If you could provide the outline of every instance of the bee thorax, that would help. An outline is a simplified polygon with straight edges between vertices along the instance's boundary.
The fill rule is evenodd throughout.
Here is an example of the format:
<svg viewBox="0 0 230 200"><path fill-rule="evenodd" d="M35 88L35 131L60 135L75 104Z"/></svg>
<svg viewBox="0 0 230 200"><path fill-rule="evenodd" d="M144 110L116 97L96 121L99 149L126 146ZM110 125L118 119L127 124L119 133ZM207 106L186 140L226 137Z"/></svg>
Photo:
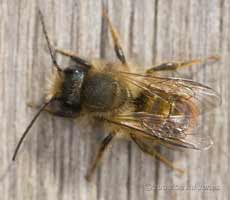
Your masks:
<svg viewBox="0 0 230 200"><path fill-rule="evenodd" d="M126 102L127 98L127 88L123 85L121 81L117 80L115 80L113 76L108 74L96 74L86 80L83 87L82 95L84 100L83 101L86 108L92 111L100 112L104 112L111 111L120 107Z"/></svg>

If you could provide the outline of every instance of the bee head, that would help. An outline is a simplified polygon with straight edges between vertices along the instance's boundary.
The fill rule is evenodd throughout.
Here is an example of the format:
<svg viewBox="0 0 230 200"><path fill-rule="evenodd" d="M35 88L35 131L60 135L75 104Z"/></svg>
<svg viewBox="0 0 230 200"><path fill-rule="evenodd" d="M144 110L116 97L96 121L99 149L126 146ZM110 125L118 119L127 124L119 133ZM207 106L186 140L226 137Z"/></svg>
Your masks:
<svg viewBox="0 0 230 200"><path fill-rule="evenodd" d="M81 91L84 79L87 72L86 68L83 68L76 65L74 65L67 68L63 71L64 75L64 79L62 87L62 92L59 98L63 103L66 106L72 107L75 111L76 108L77 110L80 108L81 100Z"/></svg>
<svg viewBox="0 0 230 200"><path fill-rule="evenodd" d="M59 102L60 106L61 106L76 112L80 111L81 105L81 91L85 76L88 70L86 68L76 65L72 65L63 70L63 71L55 73L54 78L51 82L51 86L48 93L51 97L56 99L55 100Z"/></svg>

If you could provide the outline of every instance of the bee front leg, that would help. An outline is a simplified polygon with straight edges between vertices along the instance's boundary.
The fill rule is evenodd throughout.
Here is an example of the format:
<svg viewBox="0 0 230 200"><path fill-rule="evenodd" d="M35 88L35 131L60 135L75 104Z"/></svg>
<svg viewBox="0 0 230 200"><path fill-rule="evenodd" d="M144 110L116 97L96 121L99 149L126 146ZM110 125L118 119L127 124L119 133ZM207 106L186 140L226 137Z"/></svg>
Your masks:
<svg viewBox="0 0 230 200"><path fill-rule="evenodd" d="M31 108L38 109L42 106L37 104L36 104L32 102L28 102L30 103L27 103L27 106ZM44 111L52 115L58 115L58 113L57 113L51 109L50 108L46 108L42 111Z"/></svg>
<svg viewBox="0 0 230 200"><path fill-rule="evenodd" d="M50 108L46 108L42 111L44 111L52 115L60 117L69 118L76 118L77 116L77 114L73 112L69 112L64 110L57 110ZM27 107L28 106L32 108L38 109L42 106L40 105L38 105L33 103L27 103Z"/></svg>
<svg viewBox="0 0 230 200"><path fill-rule="evenodd" d="M183 61L178 61L166 62L159 65L157 65L147 70L146 73L149 74L156 72L163 71L176 71L178 69L186 67L189 67L195 64L203 64L207 62L213 61L215 62L219 60L221 58L218 56L211 56L203 59L199 59Z"/></svg>
<svg viewBox="0 0 230 200"><path fill-rule="evenodd" d="M108 24L109 29L113 40L114 46L114 50L118 59L126 66L127 66L127 63L124 52L122 48L122 46L120 42L119 35L117 31L114 26L113 26L111 21L106 11L103 9L102 15L106 20Z"/></svg>
<svg viewBox="0 0 230 200"><path fill-rule="evenodd" d="M90 68L92 66L90 62L86 60L85 60L78 56L75 52L68 50L57 48L55 48L55 53L58 53L64 56L67 56L68 57L76 63L84 66L88 68Z"/></svg>
<svg viewBox="0 0 230 200"><path fill-rule="evenodd" d="M111 133L112 134L110 134L106 137L104 138L96 155L96 157L88 171L86 175L86 180L89 181L91 180L93 174L103 155L103 154L108 146L111 142L115 135Z"/></svg>

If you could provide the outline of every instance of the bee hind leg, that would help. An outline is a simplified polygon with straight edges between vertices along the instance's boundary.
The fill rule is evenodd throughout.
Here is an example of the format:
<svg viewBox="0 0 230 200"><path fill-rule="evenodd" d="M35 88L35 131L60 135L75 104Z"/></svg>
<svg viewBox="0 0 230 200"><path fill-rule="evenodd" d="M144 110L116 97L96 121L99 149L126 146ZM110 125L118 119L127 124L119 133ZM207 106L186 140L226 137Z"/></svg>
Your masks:
<svg viewBox="0 0 230 200"><path fill-rule="evenodd" d="M195 64L201 64L214 61L214 62L219 60L221 58L218 56L209 56L209 57L202 59L188 60L182 61L178 61L166 62L155 66L147 70L146 73L149 74L156 72L163 71L176 71L178 69L186 67L189 67Z"/></svg>
<svg viewBox="0 0 230 200"><path fill-rule="evenodd" d="M167 166L172 169L177 171L178 172L180 173L178 174L184 174L185 172L186 171L177 167L170 161L162 155L159 153L153 148L149 149L147 145L146 147L142 142L132 135L131 136L131 137L133 140L141 150L145 153L154 157L162 162Z"/></svg>
<svg viewBox="0 0 230 200"><path fill-rule="evenodd" d="M99 163L106 149L111 142L114 137L114 134L110 134L104 138L96 155L95 159L87 172L87 173L85 177L87 181L90 181L92 177L93 173L94 175L95 170Z"/></svg>

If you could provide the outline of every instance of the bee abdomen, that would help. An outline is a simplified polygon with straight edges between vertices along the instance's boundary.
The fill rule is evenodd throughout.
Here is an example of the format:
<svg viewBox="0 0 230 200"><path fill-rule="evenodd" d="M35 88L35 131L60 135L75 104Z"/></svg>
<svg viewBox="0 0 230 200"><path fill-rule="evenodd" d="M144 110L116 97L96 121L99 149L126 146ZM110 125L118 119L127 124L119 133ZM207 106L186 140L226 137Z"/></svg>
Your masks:
<svg viewBox="0 0 230 200"><path fill-rule="evenodd" d="M99 74L99 73L94 75L87 78L84 83L83 88L82 95L84 106L88 109L92 111L99 112L106 112L111 111L120 107L126 102L127 98L127 88L119 81L115 79L112 75L108 74Z"/></svg>
<svg viewBox="0 0 230 200"><path fill-rule="evenodd" d="M136 104L136 111L141 112L139 111L144 111L149 113L158 114L162 114L167 115L170 111L170 104L168 102L164 101L160 98L156 96L153 98L149 98L145 95L141 93L135 100Z"/></svg>

